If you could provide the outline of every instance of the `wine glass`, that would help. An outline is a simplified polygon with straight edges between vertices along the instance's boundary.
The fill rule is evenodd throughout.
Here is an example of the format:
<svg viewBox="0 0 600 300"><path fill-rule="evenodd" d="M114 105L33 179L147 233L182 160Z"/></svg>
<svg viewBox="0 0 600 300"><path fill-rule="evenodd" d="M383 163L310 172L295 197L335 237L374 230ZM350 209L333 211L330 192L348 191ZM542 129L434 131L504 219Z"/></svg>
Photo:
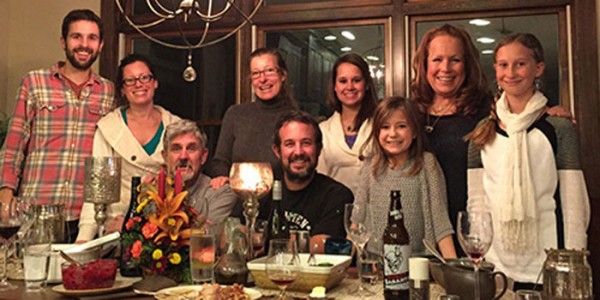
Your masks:
<svg viewBox="0 0 600 300"><path fill-rule="evenodd" d="M21 225L22 220L18 208L18 198L13 198L6 203L0 202L0 241L2 242L3 254L3 272L0 284L0 291L15 289L18 287L8 282L8 275L7 264L9 251L13 238L17 233Z"/></svg>
<svg viewBox="0 0 600 300"><path fill-rule="evenodd" d="M270 241L267 259L265 267L268 278L279 287L280 291L278 298L281 299L286 299L285 292L288 286L292 284L297 278L300 272L300 260L298 254L296 242L289 239L274 239Z"/></svg>
<svg viewBox="0 0 600 300"><path fill-rule="evenodd" d="M370 205L365 202L361 203L346 204L344 214L344 226L348 236L357 250L357 260L358 276L361 281L358 286L358 291L359 296L364 296L372 294L364 285L362 281L362 259L364 251L364 247L371 237L372 229L370 224L371 220L371 215Z"/></svg>
<svg viewBox="0 0 600 300"><path fill-rule="evenodd" d="M480 299L479 265L490 248L492 243L493 237L492 217L490 212L479 210L477 211L462 211L458 213L457 233L459 242L462 248L472 261L474 266L475 284L475 289L474 293L475 299Z"/></svg>

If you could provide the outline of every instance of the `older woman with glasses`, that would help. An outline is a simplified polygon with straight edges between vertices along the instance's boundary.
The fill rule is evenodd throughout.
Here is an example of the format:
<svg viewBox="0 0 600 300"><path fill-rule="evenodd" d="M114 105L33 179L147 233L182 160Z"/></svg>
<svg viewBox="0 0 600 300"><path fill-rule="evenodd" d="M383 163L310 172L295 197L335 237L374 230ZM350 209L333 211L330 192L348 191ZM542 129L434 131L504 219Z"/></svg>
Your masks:
<svg viewBox="0 0 600 300"><path fill-rule="evenodd" d="M118 100L119 107L102 118L98 123L94 138L93 151L93 156L114 156L122 158L121 191L120 202L108 206L107 211L108 218L106 225L107 233L120 230L124 215L128 208L131 190L131 177L136 176L142 176L158 173L163 162L163 158L161 154L164 128L169 124L180 119L163 108L154 104L154 95L158 84L151 62L144 56L137 54L131 54L123 59L118 68L116 87L121 92L121 96ZM84 203L80 218L77 242L87 241L93 239L98 228L95 221L93 204Z"/></svg>
<svg viewBox="0 0 600 300"><path fill-rule="evenodd" d="M271 164L276 178L281 178L282 171L271 148L275 123L279 116L296 107L295 101L289 91L288 82L288 70L281 54L275 48L261 48L254 51L249 58L250 76L257 101L230 107L224 117L216 150L213 158L204 171L213 178L211 182L212 188L217 188L229 182L229 171L233 162L267 162Z"/></svg>

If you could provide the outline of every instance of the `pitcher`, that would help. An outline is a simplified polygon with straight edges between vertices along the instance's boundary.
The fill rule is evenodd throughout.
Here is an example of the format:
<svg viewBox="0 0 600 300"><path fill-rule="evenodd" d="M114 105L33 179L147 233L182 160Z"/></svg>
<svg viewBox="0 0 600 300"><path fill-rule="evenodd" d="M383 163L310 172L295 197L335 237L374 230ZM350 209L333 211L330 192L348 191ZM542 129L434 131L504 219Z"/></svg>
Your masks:
<svg viewBox="0 0 600 300"><path fill-rule="evenodd" d="M236 283L241 284L245 284L247 280L248 270L246 266L246 261L245 256L249 243L247 242L245 233L241 229L240 219L230 217L226 219L223 231L221 238L225 240L218 243L224 246L222 254L217 263L215 269L215 278L218 283L223 284L231 284Z"/></svg>
<svg viewBox="0 0 600 300"><path fill-rule="evenodd" d="M593 299L592 278L592 271L587 259L589 252L585 250L557 249L546 250L547 257L544 263L543 271L544 295L545 299Z"/></svg>

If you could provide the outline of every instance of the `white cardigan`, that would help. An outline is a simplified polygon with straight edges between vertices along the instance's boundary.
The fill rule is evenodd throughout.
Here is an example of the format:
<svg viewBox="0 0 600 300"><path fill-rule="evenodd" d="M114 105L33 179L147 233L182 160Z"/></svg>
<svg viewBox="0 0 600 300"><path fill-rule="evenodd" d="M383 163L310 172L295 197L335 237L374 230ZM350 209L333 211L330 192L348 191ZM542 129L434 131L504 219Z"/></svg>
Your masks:
<svg viewBox="0 0 600 300"><path fill-rule="evenodd" d="M160 166L164 163L162 154L164 131L156 150L152 155L149 156L133 135L122 118L121 107L114 110L101 119L97 124L97 129L94 136L93 155L98 157L105 156L116 156L122 158L120 201L110 205L106 208L107 222L116 216L125 214L129 206L131 194L131 178L136 175L141 177L151 174L157 174L160 170ZM97 226L94 216L94 204L84 202L81 213L79 223L79 231L77 239L86 241L93 239L97 232ZM181 119L163 108L155 105L155 108L160 111L162 118L162 122L165 129L167 125Z"/></svg>
<svg viewBox="0 0 600 300"><path fill-rule="evenodd" d="M359 176L362 163L359 159L360 151L363 145L366 141L371 131L371 119L367 120L360 126L355 143L351 149L345 140L341 116L338 112L334 112L332 116L318 125L323 133L323 148L319 158L317 169L318 172L333 178L346 186L355 194L358 189L359 181Z"/></svg>

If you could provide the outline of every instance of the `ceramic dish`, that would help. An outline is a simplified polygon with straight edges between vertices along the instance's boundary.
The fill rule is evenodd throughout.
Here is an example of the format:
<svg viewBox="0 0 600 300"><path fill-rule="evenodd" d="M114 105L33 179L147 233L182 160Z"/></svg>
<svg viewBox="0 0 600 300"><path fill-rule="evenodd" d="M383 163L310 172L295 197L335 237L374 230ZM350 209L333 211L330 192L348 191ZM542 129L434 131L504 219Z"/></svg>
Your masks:
<svg viewBox="0 0 600 300"><path fill-rule="evenodd" d="M195 299L203 288L202 285L186 285L180 286L163 289L155 293L154 297L159 300L176 299ZM260 299L263 295L257 290L250 288L244 288L244 292L249 295L252 300Z"/></svg>
<svg viewBox="0 0 600 300"><path fill-rule="evenodd" d="M116 280L113 286L109 288L94 289L78 290L69 290L65 289L63 285L52 286L53 291L67 296L76 297L98 295L110 293L125 289L131 287L133 283L133 281Z"/></svg>
<svg viewBox="0 0 600 300"><path fill-rule="evenodd" d="M292 291L311 292L312 288L316 286L321 286L330 289L338 285L346 276L345 270L350 265L352 258L346 255L316 254L315 257L317 266L312 266L308 264L308 260L309 254L301 253L299 256L301 264L301 273L297 280L290 285L287 289ZM279 289L272 281L268 279L265 269L266 256L250 261L247 265L253 276L257 286L270 289Z"/></svg>

